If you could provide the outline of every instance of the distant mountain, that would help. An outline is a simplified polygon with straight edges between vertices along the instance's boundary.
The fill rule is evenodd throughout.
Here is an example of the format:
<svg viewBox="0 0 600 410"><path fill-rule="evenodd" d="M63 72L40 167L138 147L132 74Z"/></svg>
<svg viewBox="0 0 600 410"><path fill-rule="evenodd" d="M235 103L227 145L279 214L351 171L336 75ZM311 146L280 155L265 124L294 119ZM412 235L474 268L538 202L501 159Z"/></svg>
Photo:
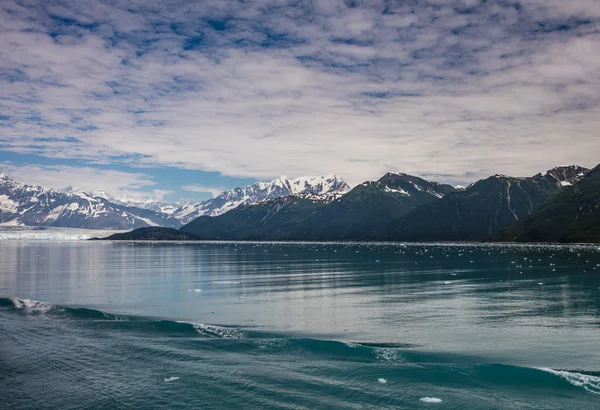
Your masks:
<svg viewBox="0 0 600 410"><path fill-rule="evenodd" d="M100 197L105 199L112 203L129 207L133 207L150 210L160 213L173 216L180 208L189 206L191 202L186 200L182 200L177 202L172 202L156 199L136 199L116 197L107 192L94 192L94 196Z"/></svg>
<svg viewBox="0 0 600 410"><path fill-rule="evenodd" d="M528 217L522 219L510 226L499 235L497 239L502 241L535 242L600 242L600 164L593 169L580 181L574 185L569 187L538 209Z"/></svg>
<svg viewBox="0 0 600 410"><path fill-rule="evenodd" d="M163 226L177 228L182 225L178 220L166 214L148 210L113 203L104 198L93 196L80 192L65 192L16 182L5 174L0 174L0 225L48 226L93 229L132 229L151 226Z"/></svg>
<svg viewBox="0 0 600 410"><path fill-rule="evenodd" d="M360 240L380 232L394 219L423 204L434 201L455 190L452 186L440 184L409 175L388 173L377 181L365 182L339 198L328 201L321 201L301 195L292 195L256 204L245 204L225 214L211 218L199 217L180 229L207 239L321 240Z"/></svg>
<svg viewBox="0 0 600 410"><path fill-rule="evenodd" d="M262 203L274 199L295 195L321 201L330 201L348 192L350 188L343 179L333 175L314 177L302 177L290 180L284 176L278 178L270 182L258 182L243 188L236 188L222 193L216 197L206 201L194 204L188 204L175 210L171 215L185 223L191 221L200 216L218 216L242 205L249 205Z"/></svg>
<svg viewBox="0 0 600 410"><path fill-rule="evenodd" d="M528 178L519 178L497 175L479 181L462 190L450 193L440 200L423 205L408 213L390 224L383 235L376 238L381 239L404 241L437 241L482 240L495 236L508 226L521 218L526 217L567 187L581 180L588 170L578 166L562 166Z"/></svg>

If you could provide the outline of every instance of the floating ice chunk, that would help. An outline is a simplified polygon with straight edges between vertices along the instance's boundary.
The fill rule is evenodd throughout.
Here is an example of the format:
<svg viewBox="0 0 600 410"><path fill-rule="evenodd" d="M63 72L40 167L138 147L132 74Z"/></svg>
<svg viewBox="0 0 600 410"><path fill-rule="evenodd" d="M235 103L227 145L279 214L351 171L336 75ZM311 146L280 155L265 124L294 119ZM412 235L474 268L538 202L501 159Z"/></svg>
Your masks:
<svg viewBox="0 0 600 410"><path fill-rule="evenodd" d="M180 377L167 377L169 378L164 378L164 381L165 383L173 381L180 379Z"/></svg>
<svg viewBox="0 0 600 410"><path fill-rule="evenodd" d="M384 384L388 383L387 382L387 379L383 378L378 378L378 382Z"/></svg>
<svg viewBox="0 0 600 410"><path fill-rule="evenodd" d="M542 285L545 283L541 282L538 282L538 285Z"/></svg>
<svg viewBox="0 0 600 410"><path fill-rule="evenodd" d="M424 397L419 399L421 402L428 403L441 403L442 401L441 399L432 397Z"/></svg>

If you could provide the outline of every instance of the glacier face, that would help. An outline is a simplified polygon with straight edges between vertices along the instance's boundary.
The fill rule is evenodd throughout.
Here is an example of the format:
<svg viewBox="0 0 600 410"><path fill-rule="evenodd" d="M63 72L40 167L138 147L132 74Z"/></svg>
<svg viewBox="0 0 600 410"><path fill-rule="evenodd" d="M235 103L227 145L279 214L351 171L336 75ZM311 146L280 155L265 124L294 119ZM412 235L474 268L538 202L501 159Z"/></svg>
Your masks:
<svg viewBox="0 0 600 410"><path fill-rule="evenodd" d="M71 228L45 228L41 227L37 228L25 227L0 227L0 241L32 241L36 242L41 241L74 241L87 240L96 237L105 237L113 234L127 232L122 230L101 230L103 231L85 229Z"/></svg>
<svg viewBox="0 0 600 410"><path fill-rule="evenodd" d="M4 174L0 174L0 225L7 226L46 226L91 229L106 229L125 230L151 226L162 226L178 228L182 224L176 219L166 214L144 209L113 203L102 197L92 196L82 192L65 192L17 182Z"/></svg>
<svg viewBox="0 0 600 410"><path fill-rule="evenodd" d="M332 174L327 176L303 177L292 179L282 176L269 182L258 182L242 188L238 187L224 192L212 199L198 203L185 205L176 210L172 215L184 223L189 222L200 216L215 216L220 215L241 205L251 205L261 203L273 199L291 196L309 197L314 200L330 201L350 191L348 184L340 178Z"/></svg>

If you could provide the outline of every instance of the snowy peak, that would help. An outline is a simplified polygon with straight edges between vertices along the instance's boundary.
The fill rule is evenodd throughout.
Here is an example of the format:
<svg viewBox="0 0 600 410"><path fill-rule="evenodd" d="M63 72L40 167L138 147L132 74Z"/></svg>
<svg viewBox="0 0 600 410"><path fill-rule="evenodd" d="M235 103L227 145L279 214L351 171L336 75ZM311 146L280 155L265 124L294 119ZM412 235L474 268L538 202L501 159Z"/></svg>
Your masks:
<svg viewBox="0 0 600 410"><path fill-rule="evenodd" d="M574 165L568 165L564 166L559 166L551 169L538 174L533 177L535 179L548 178L552 178L557 181L560 185L564 186L568 186L574 184L583 178L589 171L589 169L580 166Z"/></svg>
<svg viewBox="0 0 600 410"><path fill-rule="evenodd" d="M441 198L450 192L454 191L456 189L449 185L443 184L433 181L428 181L421 178L403 173L387 173L376 182L383 187L385 192L396 192L408 196L420 195L424 193L431 195L437 198Z"/></svg>
<svg viewBox="0 0 600 410"><path fill-rule="evenodd" d="M186 223L200 216L215 216L220 215L241 205L251 205L261 203L273 199L290 196L310 197L311 199L328 201L349 191L350 187L340 178L334 175L325 176L311 176L292 179L282 176L269 182L258 182L242 188L238 187L220 194L215 198L196 204L184 206L174 212L174 216Z"/></svg>
<svg viewBox="0 0 600 410"><path fill-rule="evenodd" d="M342 194L348 192L350 188L345 181L335 175L332 174L324 177L301 177L288 181L293 195L312 194L318 195L337 194Z"/></svg>

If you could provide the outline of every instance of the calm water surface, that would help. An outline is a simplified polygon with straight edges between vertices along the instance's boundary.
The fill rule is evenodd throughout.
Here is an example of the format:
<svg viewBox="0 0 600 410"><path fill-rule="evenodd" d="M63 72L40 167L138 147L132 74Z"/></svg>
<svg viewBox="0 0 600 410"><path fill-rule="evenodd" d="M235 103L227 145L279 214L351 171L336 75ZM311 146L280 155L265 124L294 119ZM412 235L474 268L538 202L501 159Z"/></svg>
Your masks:
<svg viewBox="0 0 600 410"><path fill-rule="evenodd" d="M183 243L31 242L14 241L0 244L0 408L308 408L449 408L600 409L600 246L537 246L417 244Z"/></svg>

